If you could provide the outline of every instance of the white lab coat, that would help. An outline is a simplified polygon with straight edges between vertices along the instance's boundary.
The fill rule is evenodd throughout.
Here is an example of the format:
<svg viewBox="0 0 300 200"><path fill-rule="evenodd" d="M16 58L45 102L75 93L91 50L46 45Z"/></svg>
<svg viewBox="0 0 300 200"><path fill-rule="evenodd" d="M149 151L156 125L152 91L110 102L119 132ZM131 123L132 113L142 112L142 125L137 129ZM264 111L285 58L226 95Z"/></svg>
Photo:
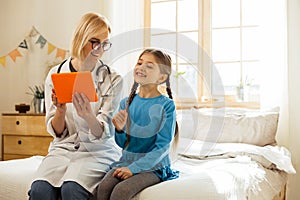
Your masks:
<svg viewBox="0 0 300 200"><path fill-rule="evenodd" d="M104 124L104 132L102 138L96 138L90 131L84 120L78 116L75 108L72 103L67 103L67 111L65 119L66 123L66 128L61 137L56 137L53 129L51 125L51 121L54 115L56 108L52 103L51 96L53 85L51 78L51 74L57 72L59 65L51 69L45 81L46 118L47 131L55 138L50 145L48 154L44 159L38 169L36 180L45 180L56 187L60 187L64 181L74 181L78 183L91 193L94 193L96 188L104 174L109 169L109 165L120 157L120 150L114 140L112 128L114 128L111 122L111 118L117 109L119 104L122 85L121 77L112 70L110 74L104 65L101 67L98 74L96 74L97 69L102 65L98 62L92 73L93 78L97 89L98 98L98 102L91 102L92 109L98 120ZM70 72L69 64L70 58L62 65L60 73L66 72Z"/></svg>

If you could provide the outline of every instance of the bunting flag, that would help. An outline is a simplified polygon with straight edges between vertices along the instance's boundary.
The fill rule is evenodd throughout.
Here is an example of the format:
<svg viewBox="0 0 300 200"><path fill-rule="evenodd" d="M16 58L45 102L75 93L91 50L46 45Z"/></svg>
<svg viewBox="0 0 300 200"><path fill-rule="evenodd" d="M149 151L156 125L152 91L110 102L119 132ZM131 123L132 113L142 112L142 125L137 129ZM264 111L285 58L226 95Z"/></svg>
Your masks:
<svg viewBox="0 0 300 200"><path fill-rule="evenodd" d="M14 50L13 51L9 53L9 55L14 62L16 62L16 58L18 57L22 57L22 56L18 50L16 49Z"/></svg>
<svg viewBox="0 0 300 200"><path fill-rule="evenodd" d="M50 54L57 48L55 46L48 42L48 54Z"/></svg>
<svg viewBox="0 0 300 200"><path fill-rule="evenodd" d="M36 42L36 44L40 44L40 48L43 48L45 45L47 41L41 34Z"/></svg>
<svg viewBox="0 0 300 200"><path fill-rule="evenodd" d="M34 26L33 26L31 31L29 35L30 37L34 37L39 34L39 33Z"/></svg>
<svg viewBox="0 0 300 200"><path fill-rule="evenodd" d="M19 47L23 48L28 49L27 43L25 39L20 43Z"/></svg>
<svg viewBox="0 0 300 200"><path fill-rule="evenodd" d="M57 48L59 49L57 49L56 58L62 57L60 58L64 59L65 58L66 52L65 50Z"/></svg>
<svg viewBox="0 0 300 200"><path fill-rule="evenodd" d="M2 64L5 68L6 64L6 56L2 56L4 57L0 57L0 64Z"/></svg>
<svg viewBox="0 0 300 200"><path fill-rule="evenodd" d="M42 34L40 34L34 26L33 26L30 32L17 47L17 48L7 54L8 55L2 56L0 54L0 64L4 67L6 67L6 57L9 56L15 63L18 56L19 57L23 57L18 48L27 49L25 50L30 50L30 46L28 46L28 43L30 43L30 41L35 40L35 44L39 45L42 50L47 43L48 45L48 55L52 53L55 49L57 49L56 56L56 58L60 58L65 59L66 55L68 51L63 49L58 48L54 45L46 40L46 38L44 38Z"/></svg>

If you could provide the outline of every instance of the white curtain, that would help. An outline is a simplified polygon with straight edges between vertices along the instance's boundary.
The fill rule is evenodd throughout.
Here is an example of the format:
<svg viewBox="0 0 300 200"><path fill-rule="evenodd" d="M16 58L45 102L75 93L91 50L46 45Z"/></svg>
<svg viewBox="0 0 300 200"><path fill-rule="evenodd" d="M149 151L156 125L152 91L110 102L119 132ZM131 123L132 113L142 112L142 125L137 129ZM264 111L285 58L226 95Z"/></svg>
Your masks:
<svg viewBox="0 0 300 200"><path fill-rule="evenodd" d="M263 45L262 52L262 65L263 75L261 79L261 108L280 106L280 114L277 139L281 145L288 146L288 134L289 130L288 123L288 96L287 51L287 23L286 0L265 0L261 1L264 12L263 15L263 23L262 30L263 36L261 41Z"/></svg>
<svg viewBox="0 0 300 200"><path fill-rule="evenodd" d="M287 58L287 27L286 23L287 19L286 14L286 0L265 0L260 1L262 10L262 18L263 24L261 28L263 35L261 42L263 47L257 51L261 51L262 65L261 69L263 73L261 80L261 108L267 108L276 106L280 106L280 115L277 139L281 145L288 145L288 103ZM103 6L102 13L109 18L112 25L112 34L113 48L105 55L104 59L109 64L125 78L125 93L129 92L132 81L131 69L132 70L144 44L143 37L144 19L144 1L138 0L128 0L124 1L116 0L110 0L108 1L103 1Z"/></svg>
<svg viewBox="0 0 300 200"><path fill-rule="evenodd" d="M104 60L107 63L123 76L124 82L124 95L128 94L129 91L133 82L132 77L132 70L144 46L144 1L140 0L109 0L103 2L103 14L110 20L112 27L112 35L111 40L113 44L111 50L104 55Z"/></svg>

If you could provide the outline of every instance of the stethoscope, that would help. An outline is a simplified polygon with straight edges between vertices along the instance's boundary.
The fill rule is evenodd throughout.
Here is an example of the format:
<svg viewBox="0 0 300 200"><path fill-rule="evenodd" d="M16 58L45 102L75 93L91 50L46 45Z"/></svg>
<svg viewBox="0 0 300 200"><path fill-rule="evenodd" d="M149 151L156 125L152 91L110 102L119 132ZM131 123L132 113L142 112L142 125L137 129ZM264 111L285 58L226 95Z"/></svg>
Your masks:
<svg viewBox="0 0 300 200"><path fill-rule="evenodd" d="M100 64L96 70L96 77L95 82L97 86L97 93L99 92L99 93L101 97L106 97L111 95L112 93L112 86L111 75L111 71L108 65L107 65L101 60L99 60ZM106 91L105 94L102 94L101 88L101 84L105 84L105 77L107 77L108 75L109 81L109 87ZM108 74L103 74L103 73L107 73ZM100 75L101 73L101 77ZM98 90L99 88L99 91Z"/></svg>
<svg viewBox="0 0 300 200"><path fill-rule="evenodd" d="M111 73L110 69L108 65L104 64L102 60L97 60L100 62L100 66L97 68L96 73L97 79L99 75L99 70L103 67L105 67L109 75L111 75Z"/></svg>

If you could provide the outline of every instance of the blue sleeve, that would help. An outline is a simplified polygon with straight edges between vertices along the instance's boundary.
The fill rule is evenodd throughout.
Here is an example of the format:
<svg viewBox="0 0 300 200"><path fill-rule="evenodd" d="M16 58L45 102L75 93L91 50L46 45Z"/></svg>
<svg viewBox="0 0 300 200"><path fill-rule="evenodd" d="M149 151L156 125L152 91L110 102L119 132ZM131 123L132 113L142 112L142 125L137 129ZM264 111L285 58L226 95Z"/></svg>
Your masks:
<svg viewBox="0 0 300 200"><path fill-rule="evenodd" d="M156 170L156 165L159 169L161 167L159 164L169 153L171 143L174 135L176 119L176 111L175 106L173 101L169 101L169 103L168 104L164 106L164 113L162 122L160 126L159 130L156 135L155 145L151 152L146 153L145 156L140 158L140 159L133 163L128 166L128 167L133 174L139 173L143 171L154 170Z"/></svg>
<svg viewBox="0 0 300 200"><path fill-rule="evenodd" d="M123 149L125 147L126 137L126 133L127 132L123 131L120 132L115 129L114 129L115 131L115 135L114 133L116 143L119 147ZM127 98L123 99L120 103L119 111L122 110L124 110L126 105Z"/></svg>

